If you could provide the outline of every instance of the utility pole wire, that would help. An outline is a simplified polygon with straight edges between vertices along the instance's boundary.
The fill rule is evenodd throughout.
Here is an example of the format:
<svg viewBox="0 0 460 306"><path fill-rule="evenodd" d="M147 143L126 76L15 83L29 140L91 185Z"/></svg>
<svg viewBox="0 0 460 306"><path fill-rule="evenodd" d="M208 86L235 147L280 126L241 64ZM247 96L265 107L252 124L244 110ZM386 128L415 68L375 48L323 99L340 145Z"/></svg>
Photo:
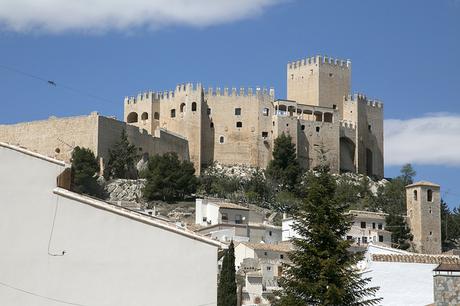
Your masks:
<svg viewBox="0 0 460 306"><path fill-rule="evenodd" d="M62 83L59 83L53 80L50 80L40 76L27 72L8 66L1 64L0 63L0 68L4 69L4 70L18 74L43 82L47 85L57 88L62 88L69 91L92 98L98 100L109 103L113 104L114 102L110 100L93 94Z"/></svg>

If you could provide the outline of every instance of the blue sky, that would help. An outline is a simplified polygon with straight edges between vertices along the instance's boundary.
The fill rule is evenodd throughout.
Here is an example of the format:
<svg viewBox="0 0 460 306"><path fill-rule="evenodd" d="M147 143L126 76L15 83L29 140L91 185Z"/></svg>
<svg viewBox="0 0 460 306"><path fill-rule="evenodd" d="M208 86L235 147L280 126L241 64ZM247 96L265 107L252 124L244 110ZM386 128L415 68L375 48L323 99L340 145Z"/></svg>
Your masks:
<svg viewBox="0 0 460 306"><path fill-rule="evenodd" d="M286 97L285 69L288 61L318 54L353 60L353 90L385 102L386 154L386 177L397 176L401 163L412 162L418 173L417 178L442 184L443 195L451 207L460 204L460 193L457 173L460 168L460 106L459 102L460 66L460 0L366 0L250 0L195 0L150 0L75 2L52 0L35 0L33 8L27 0L0 0L0 64L57 82L56 88L44 82L0 68L0 87L2 110L0 114L0 124L48 118L52 115L65 116L84 114L96 110L105 115L122 116L123 97L145 90L167 90L182 82L201 82L208 86L274 86L278 98ZM86 92L104 99L95 99L81 93ZM64 85L77 89L78 93L65 89Z"/></svg>

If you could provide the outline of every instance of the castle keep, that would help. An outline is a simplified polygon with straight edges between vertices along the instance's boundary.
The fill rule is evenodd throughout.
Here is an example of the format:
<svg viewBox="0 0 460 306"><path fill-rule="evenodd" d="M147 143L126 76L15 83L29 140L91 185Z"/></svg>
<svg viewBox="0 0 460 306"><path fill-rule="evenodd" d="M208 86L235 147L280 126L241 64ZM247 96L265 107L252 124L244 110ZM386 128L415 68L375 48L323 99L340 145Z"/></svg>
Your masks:
<svg viewBox="0 0 460 306"><path fill-rule="evenodd" d="M275 99L275 93L273 89L204 88L201 84L180 84L173 91L163 92L145 92L133 97L126 97L124 103L124 121L145 130L150 134L154 135L156 129L161 128L185 137L188 141L190 158L199 173L202 167L216 161L225 165L240 164L256 167L265 168L270 160L275 138L282 133L290 134L297 149L298 160L303 167L308 169L318 165L325 157L333 172L356 172L379 178L383 177L383 106L381 102L368 99L362 94L351 94L351 62L321 56L317 56L287 63L287 99Z"/></svg>

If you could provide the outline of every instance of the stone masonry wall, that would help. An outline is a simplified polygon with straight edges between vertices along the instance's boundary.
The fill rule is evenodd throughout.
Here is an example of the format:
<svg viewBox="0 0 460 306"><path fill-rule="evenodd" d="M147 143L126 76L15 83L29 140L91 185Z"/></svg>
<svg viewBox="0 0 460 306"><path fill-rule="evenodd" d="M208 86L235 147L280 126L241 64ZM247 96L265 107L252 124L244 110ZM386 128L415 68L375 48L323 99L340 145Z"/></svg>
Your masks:
<svg viewBox="0 0 460 306"><path fill-rule="evenodd" d="M460 275L434 275L434 290L435 306L445 306L460 305Z"/></svg>

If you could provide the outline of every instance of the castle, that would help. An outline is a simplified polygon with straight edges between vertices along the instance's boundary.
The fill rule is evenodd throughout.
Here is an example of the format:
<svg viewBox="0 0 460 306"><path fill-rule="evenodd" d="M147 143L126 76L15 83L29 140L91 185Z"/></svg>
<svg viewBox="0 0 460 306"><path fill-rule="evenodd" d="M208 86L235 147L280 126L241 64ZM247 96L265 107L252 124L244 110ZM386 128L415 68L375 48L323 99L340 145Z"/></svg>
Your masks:
<svg viewBox="0 0 460 306"><path fill-rule="evenodd" d="M173 91L161 92L146 92L124 99L124 119L127 123L138 127L153 135L158 127L185 137L188 141L190 158L199 174L202 167L217 162L228 165L241 164L254 167L265 168L271 159L275 139L282 133L290 134L296 146L298 159L302 167L310 170L326 158L333 172L356 172L379 178L384 176L383 157L383 104L360 94L351 95L351 62L321 56L317 56L287 63L287 99L275 99L274 89L214 88L205 89L201 84L180 84Z"/></svg>

